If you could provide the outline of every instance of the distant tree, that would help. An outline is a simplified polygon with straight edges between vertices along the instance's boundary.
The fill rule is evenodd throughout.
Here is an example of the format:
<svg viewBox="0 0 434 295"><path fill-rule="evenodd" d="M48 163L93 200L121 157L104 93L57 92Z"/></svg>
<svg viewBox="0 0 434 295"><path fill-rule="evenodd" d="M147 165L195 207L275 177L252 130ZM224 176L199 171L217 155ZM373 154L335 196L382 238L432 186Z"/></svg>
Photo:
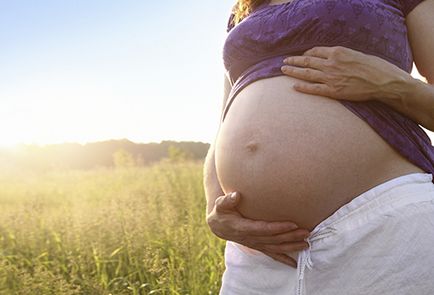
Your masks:
<svg viewBox="0 0 434 295"><path fill-rule="evenodd" d="M5 171L17 170L41 172L45 171L77 169L91 169L99 167L111 167L146 166L164 159L171 161L178 161L184 159L203 160L209 149L209 143L186 141L179 142L170 140L157 143L135 143L123 138L122 140L110 140L83 144L73 143L56 144L43 146L33 145L21 145L17 151L13 153L0 148L0 170Z"/></svg>
<svg viewBox="0 0 434 295"><path fill-rule="evenodd" d="M173 145L170 145L168 148L168 156L169 160L175 162L187 160L192 158L191 154L187 153L183 150L180 148Z"/></svg>
<svg viewBox="0 0 434 295"><path fill-rule="evenodd" d="M137 166L133 155L127 151L121 148L122 149L118 149L114 154L113 152L113 162L115 167L118 168L124 168Z"/></svg>

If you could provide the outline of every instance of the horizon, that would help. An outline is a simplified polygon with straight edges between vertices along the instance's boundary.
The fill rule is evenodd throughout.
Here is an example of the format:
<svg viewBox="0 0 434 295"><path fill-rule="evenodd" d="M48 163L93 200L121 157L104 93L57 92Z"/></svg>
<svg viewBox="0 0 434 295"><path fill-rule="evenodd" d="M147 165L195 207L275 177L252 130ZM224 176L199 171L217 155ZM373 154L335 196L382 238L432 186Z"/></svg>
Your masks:
<svg viewBox="0 0 434 295"><path fill-rule="evenodd" d="M179 141L190 140L212 142L218 127L223 91L223 66L221 52L232 0L212 1L199 5L192 0L156 2L100 0L67 2L51 0L42 0L37 2L23 1L10 1L1 3L0 18L0 41L3 45L0 57L0 95L2 102L0 113L0 146L13 146L19 144L49 144L67 142L90 142L115 138L128 138L133 141L144 142L157 142L168 138ZM172 21L177 20L175 30Z"/></svg>
<svg viewBox="0 0 434 295"><path fill-rule="evenodd" d="M203 141L185 140L179 140L163 139L159 141L140 142L131 140L127 138L114 138L110 139L100 140L85 142L68 142L46 143L41 144L37 143L18 143L12 146L4 146L0 145L0 150L11 150L16 149L22 147L28 147L28 146L45 148L44 147L63 145L79 145L83 146L91 144L99 143L116 142L128 142L139 145L142 144L161 144L165 142L184 143L194 143L211 144L208 142Z"/></svg>
<svg viewBox="0 0 434 295"><path fill-rule="evenodd" d="M210 143L214 141L218 129L223 93L223 73L222 48L226 34L226 25L234 0L210 1L200 6L191 0L148 3L128 0L123 2L94 0L90 1L78 0L73 3L42 0L37 3L11 2L2 3L0 14L0 42L4 45L0 57L0 95L2 102L0 113L0 147L9 148L19 145L44 145L70 143L83 144L120 138L126 138L132 142L191 141ZM414 66L412 76L422 79ZM173 20L178 20L176 30L173 29ZM433 142L434 133L426 130Z"/></svg>

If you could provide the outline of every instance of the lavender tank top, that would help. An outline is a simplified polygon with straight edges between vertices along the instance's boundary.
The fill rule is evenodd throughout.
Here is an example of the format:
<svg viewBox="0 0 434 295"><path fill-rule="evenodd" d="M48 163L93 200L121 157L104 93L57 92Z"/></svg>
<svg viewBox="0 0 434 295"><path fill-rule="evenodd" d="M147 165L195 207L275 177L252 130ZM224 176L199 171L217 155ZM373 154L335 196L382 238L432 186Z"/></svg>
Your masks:
<svg viewBox="0 0 434 295"><path fill-rule="evenodd" d="M230 16L227 29L228 33L223 49L223 61L232 87L221 120L223 121L237 94L249 84L260 79L283 75L280 69L286 56L298 55L315 46L342 46L380 57L410 73L413 65L413 58L407 35L405 16L423 0L295 0L281 4L270 5L268 0L253 11L237 25L233 25L233 14ZM370 125L378 134L404 157L428 173L434 173L434 148L428 136L418 124L380 101L355 102L339 100L343 105Z"/></svg>

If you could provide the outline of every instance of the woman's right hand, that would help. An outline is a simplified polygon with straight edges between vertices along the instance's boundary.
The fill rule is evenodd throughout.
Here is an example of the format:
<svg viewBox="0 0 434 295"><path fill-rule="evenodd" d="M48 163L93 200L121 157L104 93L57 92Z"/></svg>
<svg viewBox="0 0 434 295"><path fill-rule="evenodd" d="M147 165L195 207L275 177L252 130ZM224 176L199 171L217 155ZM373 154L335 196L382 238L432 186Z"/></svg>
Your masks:
<svg viewBox="0 0 434 295"><path fill-rule="evenodd" d="M241 197L237 191L217 198L213 209L207 217L207 223L214 234L223 239L232 241L262 252L268 256L278 261L293 267L297 267L297 263L294 259L287 255L288 252L296 252L307 248L308 244L305 240L309 235L309 231L300 228L295 224L291 222L276 222L258 221L245 218L238 212L236 207L239 202Z"/></svg>

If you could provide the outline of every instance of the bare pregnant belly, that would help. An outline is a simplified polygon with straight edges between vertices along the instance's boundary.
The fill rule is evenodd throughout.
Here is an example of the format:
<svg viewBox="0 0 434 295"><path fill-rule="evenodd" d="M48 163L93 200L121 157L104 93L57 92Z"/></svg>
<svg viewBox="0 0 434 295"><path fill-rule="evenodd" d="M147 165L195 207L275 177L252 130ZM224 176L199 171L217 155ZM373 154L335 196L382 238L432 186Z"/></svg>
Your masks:
<svg viewBox="0 0 434 295"><path fill-rule="evenodd" d="M246 217L261 220L292 220L303 228L312 229L340 207L365 191L392 178L422 170L403 158L361 119L347 109L338 101L323 97L304 94L293 90L292 86L296 79L284 76L260 80L251 84L238 94L230 108L220 128L215 147L215 156L217 176L224 192L238 191L243 196L238 210Z"/></svg>

